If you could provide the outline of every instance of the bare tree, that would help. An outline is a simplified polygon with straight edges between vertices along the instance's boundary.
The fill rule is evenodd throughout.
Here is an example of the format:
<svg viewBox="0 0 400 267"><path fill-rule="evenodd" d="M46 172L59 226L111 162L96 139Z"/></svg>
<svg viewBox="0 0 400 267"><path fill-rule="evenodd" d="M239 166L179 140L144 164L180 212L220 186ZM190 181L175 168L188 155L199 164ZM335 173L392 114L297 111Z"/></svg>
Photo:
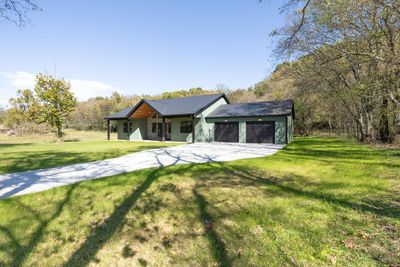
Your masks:
<svg viewBox="0 0 400 267"><path fill-rule="evenodd" d="M23 27L29 20L27 16L29 12L41 10L39 6L38 6L30 0L0 0L0 19L11 22L15 24L19 27Z"/></svg>
<svg viewBox="0 0 400 267"><path fill-rule="evenodd" d="M392 142L396 133L396 121L399 116L400 100L400 15L399 11L400 4L399 0L363 0L351 1L329 0L324 1L310 0L288 0L283 7L283 11L288 13L288 20L285 26L272 33L280 40L276 50L276 54L286 59L294 59L298 61L296 69L299 88L307 81L315 81L313 88L324 93L325 99L333 100L340 109L336 109L341 114L347 114L343 121L353 121L350 132L355 132L360 140L379 140L383 142Z"/></svg>

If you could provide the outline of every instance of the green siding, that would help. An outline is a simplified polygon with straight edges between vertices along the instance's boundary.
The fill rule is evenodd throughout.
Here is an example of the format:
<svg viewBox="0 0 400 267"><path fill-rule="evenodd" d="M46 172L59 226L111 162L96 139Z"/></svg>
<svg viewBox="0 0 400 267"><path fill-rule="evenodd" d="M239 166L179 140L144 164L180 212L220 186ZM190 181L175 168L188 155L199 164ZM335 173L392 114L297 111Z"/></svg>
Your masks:
<svg viewBox="0 0 400 267"><path fill-rule="evenodd" d="M207 122L205 118L219 106L222 105L227 104L225 98L220 98L219 100L202 112L196 116L195 121L195 141L198 142L212 142L214 138L213 135L213 123L211 123Z"/></svg>
<svg viewBox="0 0 400 267"><path fill-rule="evenodd" d="M180 131L180 127L181 121L192 121L192 118L190 117L174 117L173 119L172 117L171 130L171 141L190 142L192 142L192 133L181 133Z"/></svg>
<svg viewBox="0 0 400 267"><path fill-rule="evenodd" d="M293 118L292 116L288 116L288 143L290 143L293 139L293 132L294 128L293 123Z"/></svg>
<svg viewBox="0 0 400 267"><path fill-rule="evenodd" d="M147 135L147 119L131 119L132 125L132 132L130 136L130 140L139 141L146 139Z"/></svg>
<svg viewBox="0 0 400 267"><path fill-rule="evenodd" d="M127 140L127 133L124 133L123 130L123 124L128 121L124 120L118 120L117 123L117 133L118 139Z"/></svg>
<svg viewBox="0 0 400 267"><path fill-rule="evenodd" d="M275 143L278 144L285 144L286 142L286 137L285 139L286 131L286 120L284 116L280 116L282 117L255 117L233 118L225 118L211 119L207 119L208 123L208 124L212 125L216 122L238 122L239 124L239 142L241 143L245 143L246 141L246 122L249 121L275 121Z"/></svg>
<svg viewBox="0 0 400 267"><path fill-rule="evenodd" d="M147 134L146 123L146 119L131 119L130 122L132 122L132 132L131 132L129 140L138 141L146 139ZM127 140L128 133L123 132L123 124L127 122L127 120L119 120L117 123L117 131L118 139L125 140Z"/></svg>

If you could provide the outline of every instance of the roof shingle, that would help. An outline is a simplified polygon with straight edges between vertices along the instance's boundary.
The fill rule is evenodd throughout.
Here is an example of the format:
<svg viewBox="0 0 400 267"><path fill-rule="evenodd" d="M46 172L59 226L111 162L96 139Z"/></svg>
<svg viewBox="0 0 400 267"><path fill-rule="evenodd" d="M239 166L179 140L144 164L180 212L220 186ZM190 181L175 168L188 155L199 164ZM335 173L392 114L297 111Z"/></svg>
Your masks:
<svg viewBox="0 0 400 267"><path fill-rule="evenodd" d="M229 102L224 93L219 94L203 95L187 97L166 99L156 100L147 100L143 99L135 105L105 117L105 119L124 119L129 117L142 103L146 103L149 105L163 116L197 115L197 114L219 99L224 97L229 104Z"/></svg>
<svg viewBox="0 0 400 267"><path fill-rule="evenodd" d="M262 102L245 103L235 104L221 105L215 110L206 117L208 118L217 118L240 117L268 116L276 116L289 115L292 113L293 105L293 100L289 99L287 100L268 101Z"/></svg>

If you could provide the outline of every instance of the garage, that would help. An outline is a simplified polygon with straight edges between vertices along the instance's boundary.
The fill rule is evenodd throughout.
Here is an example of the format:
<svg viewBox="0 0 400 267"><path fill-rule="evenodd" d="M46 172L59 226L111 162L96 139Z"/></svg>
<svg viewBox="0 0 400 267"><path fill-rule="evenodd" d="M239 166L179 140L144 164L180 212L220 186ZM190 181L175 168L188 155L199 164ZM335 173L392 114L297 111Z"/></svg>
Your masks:
<svg viewBox="0 0 400 267"><path fill-rule="evenodd" d="M215 123L214 134L214 141L217 142L239 142L239 127L238 122L217 122Z"/></svg>
<svg viewBox="0 0 400 267"><path fill-rule="evenodd" d="M288 144L293 138L294 105L292 100L277 100L275 101L268 101L248 103L226 104L218 106L215 110L206 116L206 121L210 126L210 137L212 134L212 127L214 127L214 141L219 142L259 143L262 144Z"/></svg>
<svg viewBox="0 0 400 267"><path fill-rule="evenodd" d="M275 125L274 121L247 121L246 124L246 143L275 143Z"/></svg>

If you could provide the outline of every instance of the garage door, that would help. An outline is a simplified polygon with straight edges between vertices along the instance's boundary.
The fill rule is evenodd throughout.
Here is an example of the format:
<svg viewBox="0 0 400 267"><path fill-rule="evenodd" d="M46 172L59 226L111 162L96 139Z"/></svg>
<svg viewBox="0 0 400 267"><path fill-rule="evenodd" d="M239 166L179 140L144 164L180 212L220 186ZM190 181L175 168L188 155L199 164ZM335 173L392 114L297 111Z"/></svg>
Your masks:
<svg viewBox="0 0 400 267"><path fill-rule="evenodd" d="M239 127L237 122L217 122L219 123L215 123L214 138L215 142L238 142L239 140Z"/></svg>
<svg viewBox="0 0 400 267"><path fill-rule="evenodd" d="M246 142L249 143L275 143L275 123L273 122L260 122L256 121L258 122L246 122Z"/></svg>

